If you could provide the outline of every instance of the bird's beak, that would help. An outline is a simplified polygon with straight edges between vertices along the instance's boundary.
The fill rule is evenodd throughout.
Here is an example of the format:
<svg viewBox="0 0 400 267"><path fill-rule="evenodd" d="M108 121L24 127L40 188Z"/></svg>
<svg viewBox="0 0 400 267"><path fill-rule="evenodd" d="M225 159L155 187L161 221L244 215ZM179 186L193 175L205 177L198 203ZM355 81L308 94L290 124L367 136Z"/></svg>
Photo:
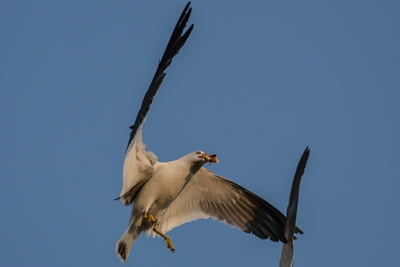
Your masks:
<svg viewBox="0 0 400 267"><path fill-rule="evenodd" d="M216 158L216 154L209 155L207 154L203 154L202 157L205 161L210 163L210 165L213 163L218 163L219 161L217 157Z"/></svg>

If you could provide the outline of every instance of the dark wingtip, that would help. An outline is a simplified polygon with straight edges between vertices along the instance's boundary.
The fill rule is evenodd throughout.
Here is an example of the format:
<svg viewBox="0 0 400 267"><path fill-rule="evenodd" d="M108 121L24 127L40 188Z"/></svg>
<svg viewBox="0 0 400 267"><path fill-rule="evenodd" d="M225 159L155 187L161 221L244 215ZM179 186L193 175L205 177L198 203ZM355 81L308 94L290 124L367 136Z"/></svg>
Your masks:
<svg viewBox="0 0 400 267"><path fill-rule="evenodd" d="M166 70L171 63L174 56L178 54L180 50L183 46L188 38L192 30L194 25L192 24L188 30L184 34L183 32L189 19L192 10L190 7L191 2L189 1L186 5L177 22L171 36L163 55L159 63L158 67L149 87L142 102L142 104L138 114L137 114L134 125L130 127L131 131L128 142L126 150L127 151L138 130L140 126L144 121L150 109L150 106L153 102L154 97L157 93L160 86L166 74Z"/></svg>
<svg viewBox="0 0 400 267"><path fill-rule="evenodd" d="M191 3L191 1L188 1L188 2L185 7L184 10L187 10Z"/></svg>
<svg viewBox="0 0 400 267"><path fill-rule="evenodd" d="M287 210L287 219L286 224L288 225L292 224L295 229L287 231L298 234L303 234L304 232L299 228L295 225L297 214L298 204L299 198L300 184L303 173L304 174L308 159L310 152L308 145L302 155L298 163L295 174L293 180L289 200L289 204Z"/></svg>

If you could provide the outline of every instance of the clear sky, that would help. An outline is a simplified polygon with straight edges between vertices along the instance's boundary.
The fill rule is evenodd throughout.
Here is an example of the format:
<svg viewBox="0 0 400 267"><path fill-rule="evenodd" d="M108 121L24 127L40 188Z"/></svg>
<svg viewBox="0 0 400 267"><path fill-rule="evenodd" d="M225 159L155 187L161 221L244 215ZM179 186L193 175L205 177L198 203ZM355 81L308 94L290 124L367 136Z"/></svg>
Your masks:
<svg viewBox="0 0 400 267"><path fill-rule="evenodd" d="M214 172L228 178L259 195L285 213L291 182L299 159L306 146L310 146L311 154L301 186L297 224L305 233L296 240L295 266L396 266L400 260L399 230L400 218L400 1L258 1L194 1L191 20L195 25L191 36L172 64L152 107L143 130L144 142L162 161L172 160L197 149L218 155L220 163L208 167ZM131 209L113 200L121 191L124 154L132 123L174 26L187 1L1 1L0 6L0 141L0 266L122 266L114 253L115 244L127 227ZM169 252L161 238L154 239L141 235L133 247L126 266L278 266L282 244L262 240L214 220L198 220L168 232L176 248L176 254Z"/></svg>

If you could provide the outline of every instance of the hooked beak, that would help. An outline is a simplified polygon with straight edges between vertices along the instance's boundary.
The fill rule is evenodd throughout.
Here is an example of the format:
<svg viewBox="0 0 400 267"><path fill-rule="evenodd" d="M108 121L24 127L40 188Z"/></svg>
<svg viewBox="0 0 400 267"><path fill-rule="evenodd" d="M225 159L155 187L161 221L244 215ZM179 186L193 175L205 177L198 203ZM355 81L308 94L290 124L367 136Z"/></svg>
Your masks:
<svg viewBox="0 0 400 267"><path fill-rule="evenodd" d="M207 155L209 154L204 154L201 156L205 161L210 163L210 165L213 163L218 163L219 161L216 155L217 154Z"/></svg>

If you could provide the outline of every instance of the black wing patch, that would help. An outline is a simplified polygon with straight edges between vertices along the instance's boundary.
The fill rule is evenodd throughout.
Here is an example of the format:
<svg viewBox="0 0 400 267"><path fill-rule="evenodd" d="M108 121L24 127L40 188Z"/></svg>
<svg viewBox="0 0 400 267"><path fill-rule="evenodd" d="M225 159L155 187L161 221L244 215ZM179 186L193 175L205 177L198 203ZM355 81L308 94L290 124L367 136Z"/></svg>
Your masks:
<svg viewBox="0 0 400 267"><path fill-rule="evenodd" d="M178 54L180 50L183 46L188 38L194 26L193 23L186 32L182 35L184 29L189 19L191 13L190 2L188 2L183 11L174 29L167 46L165 51L159 63L158 67L147 91L145 95L140 109L137 115L134 125L130 126L131 131L130 136L127 147L127 149L134 138L139 128L144 121L147 115L151 105L166 74L165 70L171 63L174 56Z"/></svg>

